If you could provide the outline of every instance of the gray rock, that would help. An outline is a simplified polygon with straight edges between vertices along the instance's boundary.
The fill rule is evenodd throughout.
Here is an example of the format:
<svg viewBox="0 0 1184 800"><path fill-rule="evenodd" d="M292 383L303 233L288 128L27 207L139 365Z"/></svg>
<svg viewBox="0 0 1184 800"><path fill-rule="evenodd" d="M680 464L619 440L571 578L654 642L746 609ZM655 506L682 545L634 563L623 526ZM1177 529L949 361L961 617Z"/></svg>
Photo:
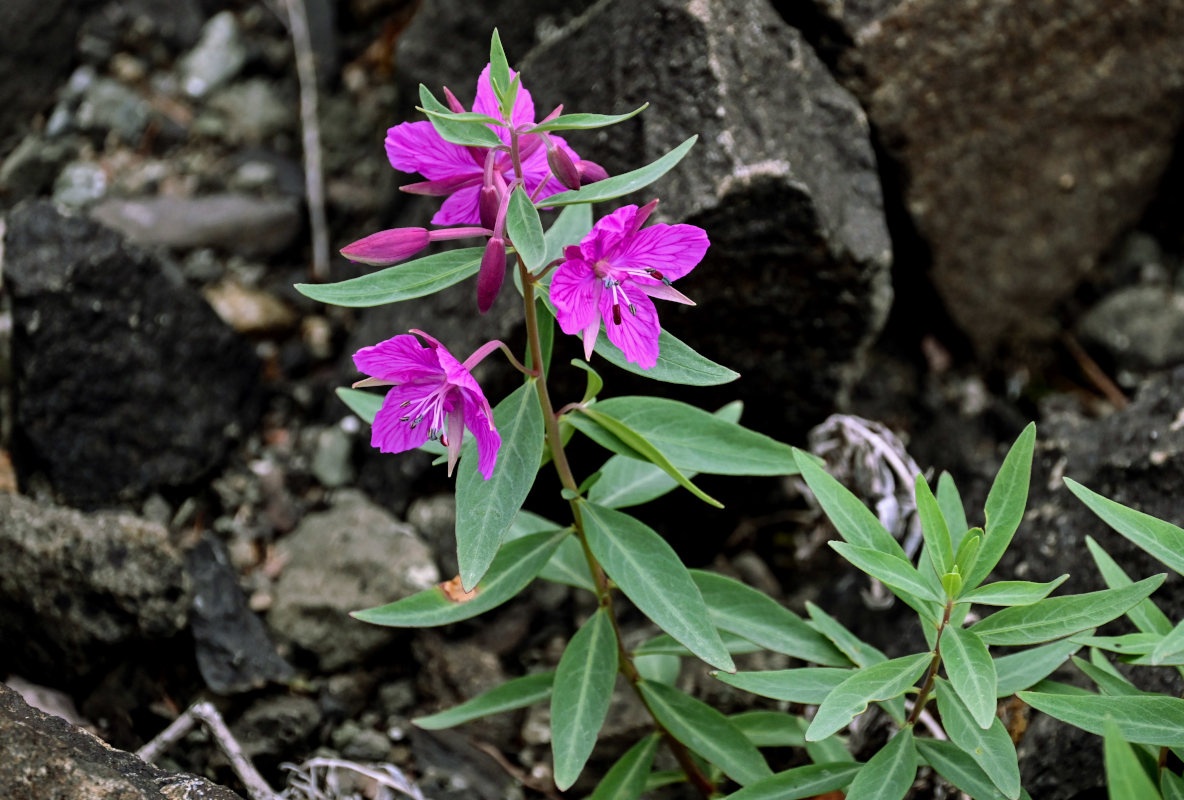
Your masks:
<svg viewBox="0 0 1184 800"><path fill-rule="evenodd" d="M408 523L412 525L431 548L442 574L451 576L459 573L456 552L455 523L456 523L455 495L451 493L439 493L423 497L418 497L411 502L406 513Z"/></svg>
<svg viewBox="0 0 1184 800"><path fill-rule="evenodd" d="M55 181L53 188L53 199L55 203L72 208L82 208L98 202L106 195L109 185L109 181L106 171L98 164L87 161L75 161L66 165Z"/></svg>
<svg viewBox="0 0 1184 800"><path fill-rule="evenodd" d="M178 71L182 89L193 97L203 97L214 89L232 80L245 64L247 52L236 17L229 11L222 11L210 19L203 27L201 37L195 47L183 56L178 63Z"/></svg>
<svg viewBox="0 0 1184 800"><path fill-rule="evenodd" d="M250 758L265 757L289 759L296 752L305 747L316 731L322 720L320 709L314 700L301 696L277 696L262 698L253 703L231 727L231 731L242 745L244 751Z"/></svg>
<svg viewBox="0 0 1184 800"><path fill-rule="evenodd" d="M185 626L190 588L180 553L171 545L165 528L130 515L103 512L90 515L42 504L16 495L0 494L0 641L20 642L20 647L7 647L0 656L0 673L11 671L44 679L73 680L92 673L132 644L168 639Z"/></svg>
<svg viewBox="0 0 1184 800"><path fill-rule="evenodd" d="M369 729L364 729L356 733L342 748L342 754L345 758L361 761L385 761L389 759L391 747L391 741L384 733Z"/></svg>
<svg viewBox="0 0 1184 800"><path fill-rule="evenodd" d="M250 347L219 320L203 299L153 256L125 244L119 235L83 217L64 216L46 202L20 205L6 220L4 284L13 302L17 445L14 454L19 473L44 472L58 492L73 505L88 506L146 494L156 487L188 484L220 462L234 436L251 426L259 413L258 364Z"/></svg>
<svg viewBox="0 0 1184 800"><path fill-rule="evenodd" d="M283 98L277 93L274 81L261 78L254 78L230 86L214 94L209 101L209 106L223 114L227 118L228 135L233 141L251 144L259 144L284 131L292 130L296 127L295 98Z"/></svg>
<svg viewBox="0 0 1184 800"><path fill-rule="evenodd" d="M339 425L322 428L316 432L314 451L310 466L313 474L322 485L329 488L337 488L353 482L354 472L351 460L354 437Z"/></svg>
<svg viewBox="0 0 1184 800"><path fill-rule="evenodd" d="M1078 324L1078 332L1082 342L1098 346L1110 356L1117 372L1144 372L1172 367L1184 363L1184 295L1169 287L1155 286L1132 286L1120 289L1105 297L1082 317Z"/></svg>
<svg viewBox="0 0 1184 800"><path fill-rule="evenodd" d="M193 583L193 600L190 613L190 621L195 642L197 663L203 679L209 688L220 694L231 694L259 688L269 681L283 681L293 675L292 667L277 654L262 620L251 611L223 545L208 534L186 555L187 569Z"/></svg>
<svg viewBox="0 0 1184 800"><path fill-rule="evenodd" d="M136 92L112 78L100 77L88 86L75 113L75 123L80 130L97 132L104 134L109 131L115 132L126 144L138 144L152 116L152 111L146 100Z"/></svg>
<svg viewBox="0 0 1184 800"><path fill-rule="evenodd" d="M48 192L65 161L75 155L72 147L60 141L48 140L31 133L0 163L0 206L5 206L23 199L39 196Z"/></svg>
<svg viewBox="0 0 1184 800"><path fill-rule="evenodd" d="M351 620L349 612L391 602L434 585L441 579L428 549L412 531L356 491L339 491L334 509L306 517L298 527L277 544L278 557L286 559L284 569L274 588L274 601L266 620L277 636L313 656L323 671L330 671L363 662L368 655L394 640L395 630Z"/></svg>
<svg viewBox="0 0 1184 800"><path fill-rule="evenodd" d="M232 251L247 256L259 256L273 254L286 248L300 231L301 221L298 203L290 199L266 199L231 193L223 193L199 197L176 197L164 196L139 200L111 199L96 206L91 213L94 218L127 236L133 243L182 249L208 247Z"/></svg>
<svg viewBox="0 0 1184 800"><path fill-rule="evenodd" d="M0 759L5 764L0 773L0 795L11 800L32 800L36 798L85 798L89 800L243 800L239 795L197 776L169 772L146 763L133 754L112 748L92 734L67 722L26 705L15 691L0 683Z"/></svg>
<svg viewBox="0 0 1184 800"><path fill-rule="evenodd" d="M602 162L612 175L637 168L697 133L699 142L684 161L657 183L628 199L638 203L661 196L660 213L670 220L696 223L707 230L713 244L702 264L678 284L700 306L692 310L661 308L663 324L691 345L742 373L759 374L763 379L727 387L726 398L741 394L753 416L771 422L773 434L804 429L840 402L860 371L861 357L884 323L891 300L891 248L867 121L854 98L839 86L800 35L762 4L739 0L643 0L605 0L532 53L523 66L524 80L542 114L561 101L568 111L620 112L650 101L650 108L629 122L569 141L584 156ZM616 43L611 49L599 45L607 35Z"/></svg>
<svg viewBox="0 0 1184 800"><path fill-rule="evenodd" d="M1068 297L1120 233L1137 221L1158 187L1184 123L1184 6L1169 0L1114 5L1106 0L1071 0L1019 5L1003 0L978 0L952 5L941 0L915 0L901 5L862 33L857 44L863 79L860 93L883 146L900 165L908 212L932 252L931 278L951 314L982 356L1019 344L1046 340L1059 330L1053 311Z"/></svg>

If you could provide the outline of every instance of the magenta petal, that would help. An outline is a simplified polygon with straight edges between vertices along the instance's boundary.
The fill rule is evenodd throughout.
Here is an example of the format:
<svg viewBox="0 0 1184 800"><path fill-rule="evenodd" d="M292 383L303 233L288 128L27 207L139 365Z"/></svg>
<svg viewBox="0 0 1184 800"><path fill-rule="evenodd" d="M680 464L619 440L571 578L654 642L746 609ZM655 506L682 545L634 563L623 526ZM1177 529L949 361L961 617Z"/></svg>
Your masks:
<svg viewBox="0 0 1184 800"><path fill-rule="evenodd" d="M441 226L462 225L477 225L481 223L478 205L480 189L479 185L471 185L458 190L446 199L431 220L433 225Z"/></svg>
<svg viewBox="0 0 1184 800"><path fill-rule="evenodd" d="M447 475L451 477L460 454L463 437L465 417L464 405L463 401L461 404L455 405L449 413L447 420L445 442L447 452L448 464Z"/></svg>
<svg viewBox="0 0 1184 800"><path fill-rule="evenodd" d="M692 306L696 305L695 302L672 286L661 283L652 284L643 282L638 279L632 282L638 289L650 297L656 299L661 299Z"/></svg>
<svg viewBox="0 0 1184 800"><path fill-rule="evenodd" d="M618 265L646 269L657 269L667 280L674 280L687 274L701 261L709 245L707 234L702 228L686 224L671 225L656 224L640 230L626 241L613 260Z"/></svg>
<svg viewBox="0 0 1184 800"><path fill-rule="evenodd" d="M615 323L612 305L612 292L603 292L599 304L607 336L625 355L628 361L636 363L645 370L655 366L659 351L658 340L661 331L656 310L652 302L647 296L628 284L623 284L618 290L625 295L622 299L632 304L635 313L631 312L625 302L621 303L620 324Z"/></svg>
<svg viewBox="0 0 1184 800"><path fill-rule="evenodd" d="M485 408L473 398L466 393L464 397L465 417L466 426L476 439L478 452L478 470L487 481L491 478L501 441L500 436L493 426L492 421Z"/></svg>
<svg viewBox="0 0 1184 800"><path fill-rule="evenodd" d="M462 175L474 175L480 178L481 171L466 148L446 141L440 137L430 122L417 122L403 123L388 130L385 147L390 163L395 169L405 172L417 172L431 180L443 180Z"/></svg>
<svg viewBox="0 0 1184 800"><path fill-rule="evenodd" d="M404 402L410 403L412 408L430 394L439 388L439 383L428 382L413 383L392 387L388 392L382 406L375 416L372 429L371 445L384 453L398 453L416 448L424 444L429 436L429 425L426 420L412 427L410 420L403 422L402 417L407 416L410 409L402 407Z"/></svg>
<svg viewBox="0 0 1184 800"><path fill-rule="evenodd" d="M569 260L560 265L557 269L550 284L550 298L556 310L556 316L564 333L571 335L586 329L591 321L596 320L598 314L597 303L603 288L601 282L596 277L590 265L580 260Z"/></svg>
<svg viewBox="0 0 1184 800"><path fill-rule="evenodd" d="M376 378L397 383L404 383L413 380L435 376L442 377L444 372L436 355L431 349L423 347L415 336L404 334L361 349L352 357L359 371Z"/></svg>
<svg viewBox="0 0 1184 800"><path fill-rule="evenodd" d="M607 258L613 257L617 249L633 231L633 225L638 208L634 205L624 206L601 218L584 238L580 245L584 258L591 263Z"/></svg>
<svg viewBox="0 0 1184 800"><path fill-rule="evenodd" d="M438 360L438 364L445 374L445 379L448 383L460 388L464 392L475 395L484 401L484 396L480 387L467 368L450 353L444 346L437 343L434 354Z"/></svg>

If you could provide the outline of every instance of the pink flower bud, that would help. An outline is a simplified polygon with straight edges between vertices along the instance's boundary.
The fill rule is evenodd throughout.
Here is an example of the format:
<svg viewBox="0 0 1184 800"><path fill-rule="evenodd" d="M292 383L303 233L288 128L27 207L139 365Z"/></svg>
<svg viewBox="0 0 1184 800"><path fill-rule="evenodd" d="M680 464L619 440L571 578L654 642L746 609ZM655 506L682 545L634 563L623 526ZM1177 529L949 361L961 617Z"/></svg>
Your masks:
<svg viewBox="0 0 1184 800"><path fill-rule="evenodd" d="M504 279L506 268L506 254L504 238L494 237L489 240L483 255L478 275L478 308L481 313L485 313L490 309L498 294Z"/></svg>
<svg viewBox="0 0 1184 800"><path fill-rule="evenodd" d="M380 231L355 242L340 250L341 254L351 261L374 266L388 266L416 254L427 246L431 240L429 232L425 228L409 227Z"/></svg>
<svg viewBox="0 0 1184 800"><path fill-rule="evenodd" d="M563 149L554 145L547 136L547 161L551 171L564 187L574 190L580 189L581 177L579 171L572 159Z"/></svg>
<svg viewBox="0 0 1184 800"><path fill-rule="evenodd" d="M493 230L501 200L498 190L493 186L482 186L479 195L479 215L481 226Z"/></svg>
<svg viewBox="0 0 1184 800"><path fill-rule="evenodd" d="M603 180L610 176L605 169L597 163L586 160L580 160L577 165L581 182L584 185Z"/></svg>

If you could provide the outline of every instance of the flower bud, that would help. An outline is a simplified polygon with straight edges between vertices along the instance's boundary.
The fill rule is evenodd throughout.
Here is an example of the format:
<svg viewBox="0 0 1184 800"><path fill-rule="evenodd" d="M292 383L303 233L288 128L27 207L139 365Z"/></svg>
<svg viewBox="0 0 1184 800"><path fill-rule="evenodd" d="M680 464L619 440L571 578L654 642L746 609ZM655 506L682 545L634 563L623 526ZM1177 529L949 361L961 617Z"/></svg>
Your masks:
<svg viewBox="0 0 1184 800"><path fill-rule="evenodd" d="M486 185L480 189L478 203L480 223L484 228L493 229L495 224L501 200L498 190L493 186Z"/></svg>
<svg viewBox="0 0 1184 800"><path fill-rule="evenodd" d="M563 149L554 145L547 136L547 161L551 171L563 186L572 190L576 190L580 188L581 179L580 172L571 158Z"/></svg>
<svg viewBox="0 0 1184 800"><path fill-rule="evenodd" d="M351 261L374 266L388 266L416 254L427 246L431 240L431 236L425 228L409 227L380 231L355 242L341 249L341 254Z"/></svg>
<svg viewBox="0 0 1184 800"><path fill-rule="evenodd" d="M481 313L485 313L490 309L498 294L504 279L506 268L506 252L504 239L497 237L492 237L486 245L479 269L477 286L478 294L478 308Z"/></svg>
<svg viewBox="0 0 1184 800"><path fill-rule="evenodd" d="M606 179L610 176L605 169L597 163L586 160L582 160L577 163L581 183L585 185Z"/></svg>

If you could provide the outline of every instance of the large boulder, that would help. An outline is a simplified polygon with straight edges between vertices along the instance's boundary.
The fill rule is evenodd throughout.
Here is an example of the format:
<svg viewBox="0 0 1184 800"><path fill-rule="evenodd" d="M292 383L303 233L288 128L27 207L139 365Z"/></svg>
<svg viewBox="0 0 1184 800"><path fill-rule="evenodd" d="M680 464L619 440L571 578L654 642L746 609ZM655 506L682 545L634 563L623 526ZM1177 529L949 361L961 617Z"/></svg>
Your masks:
<svg viewBox="0 0 1184 800"><path fill-rule="evenodd" d="M581 155L603 163L612 175L638 168L696 133L700 139L687 158L657 183L628 200L641 203L660 196L659 213L670 221L694 223L706 228L713 244L702 264L678 286L700 305L690 312L664 306L661 317L677 336L742 373L761 377L729 388L718 400L740 394L773 434L801 433L839 403L859 373L863 354L882 326L891 302L891 248L867 121L856 100L838 85L802 37L764 4L745 0L604 0L530 54L522 69L540 114L563 102L567 111L622 112L649 101L650 108L625 124L568 138Z"/></svg>
<svg viewBox="0 0 1184 800"><path fill-rule="evenodd" d="M19 474L43 472L68 504L89 507L141 495L157 487L182 485L195 481L219 463L235 437L251 427L259 415L258 363L248 343L222 322L206 302L160 259L123 241L119 235L86 218L62 214L47 202L24 204L8 216L5 240L4 285L12 300L14 330L12 356L16 390L15 459Z"/></svg>
<svg viewBox="0 0 1184 800"><path fill-rule="evenodd" d="M133 754L112 748L90 733L62 719L28 706L17 692L0 682L0 758L5 766L0 771L0 795L8 800L42 800L48 798L84 798L88 800L242 800L238 794L196 776L169 772L144 762Z"/></svg>
<svg viewBox="0 0 1184 800"><path fill-rule="evenodd" d="M1105 0L1062 0L1018 4L1004 0L975 0L953 4L940 0L903 2L856 33L853 57L862 76L859 91L883 149L899 163L908 212L932 254L931 279L953 318L983 357L1049 339L1060 329L1055 313L1123 231L1137 221L1157 191L1184 123L1184 6L1174 0L1115 3Z"/></svg>

